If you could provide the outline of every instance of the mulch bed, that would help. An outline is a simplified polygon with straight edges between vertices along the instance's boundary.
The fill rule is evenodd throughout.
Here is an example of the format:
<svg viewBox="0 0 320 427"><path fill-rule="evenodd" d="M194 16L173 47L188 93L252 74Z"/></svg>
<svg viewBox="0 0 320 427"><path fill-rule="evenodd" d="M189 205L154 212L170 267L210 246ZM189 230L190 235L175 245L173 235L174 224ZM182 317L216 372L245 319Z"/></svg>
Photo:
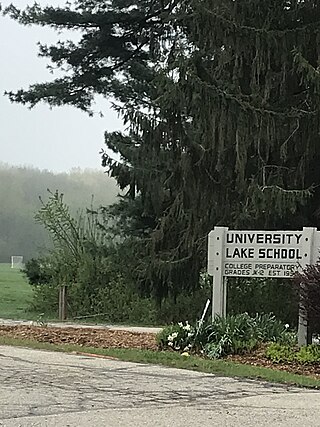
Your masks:
<svg viewBox="0 0 320 427"><path fill-rule="evenodd" d="M0 336L14 338L35 340L39 342L45 342L53 344L73 344L90 347L101 348L130 348L156 350L157 348L155 334L151 333L143 333L115 330L87 328L73 328L69 327L65 328L17 325L13 326L0 326Z"/></svg>
<svg viewBox="0 0 320 427"><path fill-rule="evenodd" d="M288 372L296 374L309 376L319 380L320 378L320 363L310 364L303 364L295 362L281 363L275 363L265 357L265 347L263 347L250 354L236 355L231 355L226 357L226 360L233 361L233 362L247 364L253 366L264 367Z"/></svg>

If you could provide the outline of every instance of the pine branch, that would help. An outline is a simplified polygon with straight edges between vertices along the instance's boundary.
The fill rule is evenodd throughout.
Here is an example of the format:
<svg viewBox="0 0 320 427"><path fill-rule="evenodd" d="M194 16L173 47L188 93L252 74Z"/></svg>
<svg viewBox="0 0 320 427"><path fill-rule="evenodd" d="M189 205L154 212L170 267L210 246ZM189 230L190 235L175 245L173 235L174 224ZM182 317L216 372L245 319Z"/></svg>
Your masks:
<svg viewBox="0 0 320 427"><path fill-rule="evenodd" d="M259 28L247 25L239 24L235 21L231 20L224 15L215 10L206 8L202 3L197 0L194 3L198 2L197 6L201 12L205 12L207 15L212 16L219 22L226 25L228 31L232 31L237 33L243 37L248 37L248 33L259 34L264 35L270 37L279 37L290 36L297 33L303 33L307 31L317 30L320 25L320 20L310 23L299 26L299 20L296 21L297 27L293 28L287 28L282 30L269 28Z"/></svg>

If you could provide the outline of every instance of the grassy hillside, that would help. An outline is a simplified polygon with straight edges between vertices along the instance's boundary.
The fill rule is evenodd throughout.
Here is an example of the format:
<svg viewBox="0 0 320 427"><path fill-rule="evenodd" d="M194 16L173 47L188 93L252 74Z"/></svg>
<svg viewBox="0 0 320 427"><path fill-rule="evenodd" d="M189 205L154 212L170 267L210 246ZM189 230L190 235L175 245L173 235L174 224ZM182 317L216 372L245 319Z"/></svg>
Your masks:
<svg viewBox="0 0 320 427"><path fill-rule="evenodd" d="M28 312L29 304L32 298L32 289L23 276L19 269L12 269L10 264L0 264L0 318L25 319L34 319L37 315L34 313Z"/></svg>

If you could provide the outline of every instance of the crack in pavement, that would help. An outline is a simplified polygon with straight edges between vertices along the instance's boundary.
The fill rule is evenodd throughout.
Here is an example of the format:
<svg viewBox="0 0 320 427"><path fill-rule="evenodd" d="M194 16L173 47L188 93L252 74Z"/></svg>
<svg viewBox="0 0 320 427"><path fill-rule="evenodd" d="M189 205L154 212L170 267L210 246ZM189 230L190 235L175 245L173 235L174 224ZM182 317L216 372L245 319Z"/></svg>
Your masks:
<svg viewBox="0 0 320 427"><path fill-rule="evenodd" d="M280 406L277 402L285 396L298 400L302 394L313 396L315 392L284 385L271 384L260 381L244 380L199 373L194 371L186 371L158 366L130 363L107 359L88 358L83 356L0 346L1 369L0 374L0 423L5 420L43 419L41 417L56 417L60 416L75 417L79 414L99 414L108 412L114 416L120 412L132 410L139 411L179 411L184 408L197 414L207 412L218 414L237 410L241 412L247 405L253 413L270 410L274 414L274 405L279 411L288 412L288 402ZM300 404L294 404L290 417L299 413Z"/></svg>

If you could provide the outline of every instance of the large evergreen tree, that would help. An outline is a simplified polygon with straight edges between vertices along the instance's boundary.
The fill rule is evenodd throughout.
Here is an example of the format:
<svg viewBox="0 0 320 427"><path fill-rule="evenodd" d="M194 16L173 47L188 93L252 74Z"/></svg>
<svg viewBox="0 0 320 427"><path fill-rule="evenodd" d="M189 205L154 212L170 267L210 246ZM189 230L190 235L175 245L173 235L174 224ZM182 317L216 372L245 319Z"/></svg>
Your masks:
<svg viewBox="0 0 320 427"><path fill-rule="evenodd" d="M41 55L48 57L56 67L66 69L65 76L48 83L32 85L29 89L9 94L11 100L34 105L43 100L54 106L70 104L89 112L95 93L118 100L118 109L128 126L126 134L106 133L106 145L122 156L119 163L104 153L103 163L117 179L121 188L130 187L127 200L116 210L129 213L143 243L139 267L145 282L151 284L158 297L194 287L200 269L205 263L206 235L215 224L237 227L298 227L318 224L316 213L318 207L320 174L319 124L319 52L320 6L316 0L194 0L176 1L78 0L75 5L58 8L33 6L22 12L11 6L4 12L23 24L47 25L59 29L78 29L81 33L80 41L40 47Z"/></svg>

